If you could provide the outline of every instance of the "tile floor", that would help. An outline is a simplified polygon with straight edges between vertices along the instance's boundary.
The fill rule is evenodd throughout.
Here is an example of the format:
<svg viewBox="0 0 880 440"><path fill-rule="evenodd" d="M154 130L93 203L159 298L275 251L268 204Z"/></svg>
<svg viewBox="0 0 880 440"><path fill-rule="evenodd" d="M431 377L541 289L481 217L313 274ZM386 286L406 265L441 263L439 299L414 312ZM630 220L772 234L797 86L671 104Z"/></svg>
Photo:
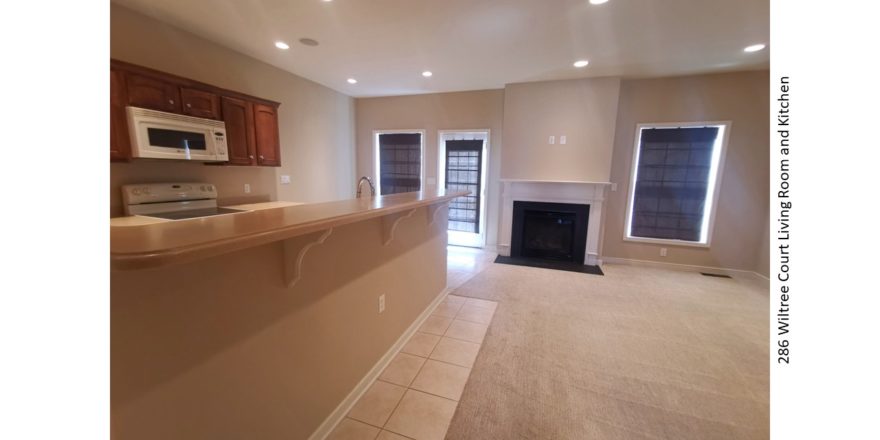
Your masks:
<svg viewBox="0 0 880 440"><path fill-rule="evenodd" d="M329 440L377 440L404 439L427 440L444 438L496 308L497 302L462 297L450 293L438 306L351 410L347 416L329 436ZM450 292L491 264L495 254L478 249L450 247L448 254L448 283Z"/></svg>
<svg viewBox="0 0 880 440"><path fill-rule="evenodd" d="M455 289L493 263L497 254L483 249L452 246L447 246L447 284L450 290Z"/></svg>

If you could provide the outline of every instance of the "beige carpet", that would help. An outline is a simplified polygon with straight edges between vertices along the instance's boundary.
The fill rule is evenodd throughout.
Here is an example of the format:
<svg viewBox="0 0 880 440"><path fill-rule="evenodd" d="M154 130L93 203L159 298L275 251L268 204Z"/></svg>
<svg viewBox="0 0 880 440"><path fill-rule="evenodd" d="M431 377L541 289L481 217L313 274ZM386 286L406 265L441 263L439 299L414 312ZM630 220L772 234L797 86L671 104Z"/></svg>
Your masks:
<svg viewBox="0 0 880 440"><path fill-rule="evenodd" d="M499 305L446 437L451 439L769 439L768 293L766 285L750 279L709 278L695 273L616 265L604 265L606 277L507 265L494 264L457 289L454 294L498 301Z"/></svg>

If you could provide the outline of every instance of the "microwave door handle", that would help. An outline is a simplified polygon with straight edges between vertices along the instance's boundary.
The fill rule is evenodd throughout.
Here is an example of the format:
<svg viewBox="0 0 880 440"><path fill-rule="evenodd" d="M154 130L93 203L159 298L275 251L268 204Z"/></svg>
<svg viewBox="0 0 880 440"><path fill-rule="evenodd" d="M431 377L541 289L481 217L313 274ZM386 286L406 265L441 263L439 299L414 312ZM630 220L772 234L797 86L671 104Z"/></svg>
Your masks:
<svg viewBox="0 0 880 440"><path fill-rule="evenodd" d="M189 141L188 139L184 139L185 155L186 160L191 160L191 153L189 145Z"/></svg>

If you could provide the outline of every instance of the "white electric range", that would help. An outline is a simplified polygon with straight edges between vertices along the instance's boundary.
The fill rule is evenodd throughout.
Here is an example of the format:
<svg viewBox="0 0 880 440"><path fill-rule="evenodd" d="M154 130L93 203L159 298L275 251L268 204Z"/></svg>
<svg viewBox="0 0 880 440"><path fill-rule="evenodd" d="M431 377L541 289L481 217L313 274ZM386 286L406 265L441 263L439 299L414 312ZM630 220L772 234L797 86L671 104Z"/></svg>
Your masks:
<svg viewBox="0 0 880 440"><path fill-rule="evenodd" d="M123 185L122 190L124 213L129 216L137 215L172 220L177 220L247 212L247 210L217 207L217 191L215 185L204 183L162 183L160 184L143 184Z"/></svg>

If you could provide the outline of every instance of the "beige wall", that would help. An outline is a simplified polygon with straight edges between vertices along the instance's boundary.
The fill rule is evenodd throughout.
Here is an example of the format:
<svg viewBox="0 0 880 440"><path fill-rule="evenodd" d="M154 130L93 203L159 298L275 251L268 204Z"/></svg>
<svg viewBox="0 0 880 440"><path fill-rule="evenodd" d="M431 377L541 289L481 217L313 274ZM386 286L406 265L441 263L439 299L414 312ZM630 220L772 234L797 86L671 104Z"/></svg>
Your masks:
<svg viewBox="0 0 880 440"><path fill-rule="evenodd" d="M608 193L601 252L603 256L684 264L754 270L765 275L769 272L768 233L769 174L768 145L768 71L643 80L623 80L607 78L511 84L502 90L356 99L357 151L357 174L373 176L373 129L427 129L427 176L436 176L437 156L437 130L445 128L492 128L492 149L489 179L488 245L497 245L500 213L500 178L548 180L610 181L618 183L618 191ZM710 249L626 242L622 239L636 123L700 121L729 120L733 122L725 165L712 245ZM567 135L567 145L546 145L549 135ZM659 247L668 247L667 257L659 257ZM504 144L500 149L501 140L498 132L503 132Z"/></svg>
<svg viewBox="0 0 880 440"><path fill-rule="evenodd" d="M279 119L282 167L227 167L207 166L197 163L152 162L140 161L111 164L111 214L119 215L121 210L120 184L188 180L204 181L216 183L222 204L250 201L278 200L312 202L347 198L353 195L355 157L353 148L354 102L350 97L213 43L115 4L111 4L111 57L279 102ZM291 176L291 185L279 185L279 176L283 174ZM252 193L244 194L244 183L251 183Z"/></svg>
<svg viewBox="0 0 880 440"><path fill-rule="evenodd" d="M373 131L385 129L426 129L426 177L436 178L438 173L438 130L490 129L490 150L487 192L487 244L494 245L497 241L497 232L500 188L498 180L502 154L502 127L504 96L504 90L479 91L356 99L357 176L370 176L376 181L374 174L374 156Z"/></svg>
<svg viewBox="0 0 880 440"><path fill-rule="evenodd" d="M504 128L505 148L502 158L501 177L521 179L608 182L617 111L620 80L616 78L587 79L510 84L504 89ZM561 135L567 136L567 142L564 146L558 142ZM548 138L552 135L556 137L555 144L549 145Z"/></svg>
<svg viewBox="0 0 880 440"><path fill-rule="evenodd" d="M316 429L437 296L446 284L445 216L429 227L427 208L420 208L413 216L401 222L390 245L384 247L381 217L335 229L324 244L313 247L305 256L301 281L290 290L284 283L283 248L280 242L184 265L150 270L112 272L111 281L111 383L112 437L117 440L238 439L305 439ZM386 311L377 313L378 295L386 294Z"/></svg>
<svg viewBox="0 0 880 440"><path fill-rule="evenodd" d="M769 202L769 71L758 71L713 75L622 81L610 180L618 184L618 191L609 193L606 206L605 227L602 252L604 256L755 271L765 274L769 271L767 259ZM703 248L636 243L623 241L626 205L637 123L707 121L728 121L733 121L724 164L711 247ZM668 247L668 257L659 257L659 247Z"/></svg>

